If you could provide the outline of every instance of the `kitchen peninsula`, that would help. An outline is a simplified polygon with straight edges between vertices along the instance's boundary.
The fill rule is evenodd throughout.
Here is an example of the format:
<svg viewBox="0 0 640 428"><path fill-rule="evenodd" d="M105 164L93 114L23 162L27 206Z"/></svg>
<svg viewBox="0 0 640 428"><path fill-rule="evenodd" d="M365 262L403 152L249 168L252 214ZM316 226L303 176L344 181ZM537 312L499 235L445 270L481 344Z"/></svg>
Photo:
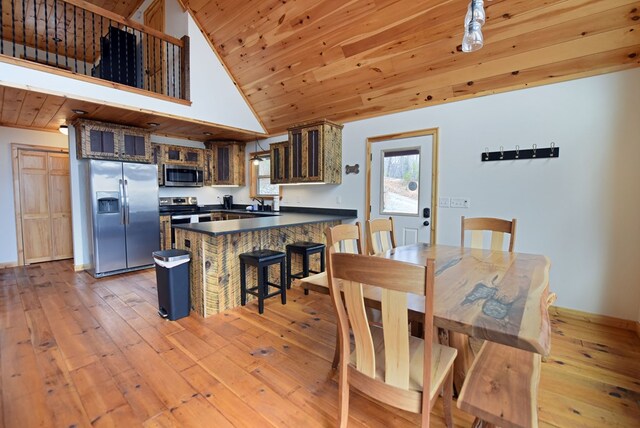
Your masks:
<svg viewBox="0 0 640 428"><path fill-rule="evenodd" d="M338 211L319 210L313 213L286 212L271 216L191 224L175 225L175 248L189 251L192 257L190 273L192 309L200 315L206 317L240 305L240 279L239 254L259 249L269 249L285 252L288 244L299 241L325 242L324 229L346 221L356 219L356 210ZM254 270L248 270L247 282L252 283L256 280ZM276 282L279 274L276 269L271 269L270 278ZM292 262L294 272L300 270L296 258Z"/></svg>

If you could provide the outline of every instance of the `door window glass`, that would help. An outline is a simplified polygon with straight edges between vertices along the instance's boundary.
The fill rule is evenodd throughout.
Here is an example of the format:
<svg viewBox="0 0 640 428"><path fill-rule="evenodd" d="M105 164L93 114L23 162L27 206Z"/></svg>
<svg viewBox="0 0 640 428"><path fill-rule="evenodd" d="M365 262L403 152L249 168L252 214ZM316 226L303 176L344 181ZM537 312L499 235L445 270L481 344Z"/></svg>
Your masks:
<svg viewBox="0 0 640 428"><path fill-rule="evenodd" d="M381 214L395 214L418 215L419 199L419 187L420 179L419 175L420 167L420 153L419 149L402 149L404 150L386 151L383 152L381 178L382 176Z"/></svg>

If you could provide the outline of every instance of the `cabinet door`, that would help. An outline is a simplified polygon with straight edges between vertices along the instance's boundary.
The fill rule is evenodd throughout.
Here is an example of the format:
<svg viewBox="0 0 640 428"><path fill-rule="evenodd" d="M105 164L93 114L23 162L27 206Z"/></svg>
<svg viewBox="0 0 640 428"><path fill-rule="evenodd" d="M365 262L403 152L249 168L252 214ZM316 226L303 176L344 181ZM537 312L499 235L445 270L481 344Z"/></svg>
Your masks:
<svg viewBox="0 0 640 428"><path fill-rule="evenodd" d="M182 151L180 147L176 147L172 146L167 148L166 155L168 161L182 162Z"/></svg>
<svg viewBox="0 0 640 428"><path fill-rule="evenodd" d="M203 167L204 175L204 185L209 186L214 184L213 173L214 175L214 170L213 166L214 162L214 154L213 150L205 149L204 152L204 169Z"/></svg>
<svg viewBox="0 0 640 428"><path fill-rule="evenodd" d="M231 172L230 164L231 154L231 146L222 146L216 148L216 163L215 180L216 184L230 184Z"/></svg>
<svg viewBox="0 0 640 428"><path fill-rule="evenodd" d="M162 146L159 144L152 144L152 162L158 166L158 183L161 187L163 184L163 175Z"/></svg>
<svg viewBox="0 0 640 428"><path fill-rule="evenodd" d="M192 164L195 166L199 165L201 160L201 150L199 149L195 150L185 149L183 154L183 158L186 163Z"/></svg>
<svg viewBox="0 0 640 428"><path fill-rule="evenodd" d="M290 147L288 142L283 142L281 143L275 143L270 145L271 171L271 182L275 184L289 183L290 179L290 172L289 168L290 158Z"/></svg>
<svg viewBox="0 0 640 428"><path fill-rule="evenodd" d="M321 138L322 134L320 126L304 129L303 148L303 152L305 152L305 161L306 170L304 174L305 178L305 181L323 181L322 154L322 143Z"/></svg>
<svg viewBox="0 0 640 428"><path fill-rule="evenodd" d="M89 132L89 140L86 155L89 157L117 157L118 155L116 144L115 132L91 129Z"/></svg>
<svg viewBox="0 0 640 428"><path fill-rule="evenodd" d="M304 169L303 138L303 132L300 130L290 132L291 153L290 170L292 183L302 181L305 177Z"/></svg>

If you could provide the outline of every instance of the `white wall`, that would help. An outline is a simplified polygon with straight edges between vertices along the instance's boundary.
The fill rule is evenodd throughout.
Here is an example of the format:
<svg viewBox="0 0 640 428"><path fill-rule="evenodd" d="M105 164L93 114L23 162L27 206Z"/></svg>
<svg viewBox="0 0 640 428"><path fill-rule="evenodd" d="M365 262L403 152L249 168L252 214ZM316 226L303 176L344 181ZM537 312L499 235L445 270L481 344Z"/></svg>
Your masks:
<svg viewBox="0 0 640 428"><path fill-rule="evenodd" d="M0 127L0 237L2 237L2 245L0 245L0 265L17 263L17 250L13 179L11 144L15 143L42 146L67 147L67 137L61 133L36 131L14 128Z"/></svg>
<svg viewBox="0 0 640 428"><path fill-rule="evenodd" d="M190 38L190 67L191 97L192 105L188 106L112 88L11 64L0 62L0 85L30 89L46 93L121 107L150 111L199 120L260 133L264 130L211 48L195 22L190 15L174 5L167 9L173 19L167 27L174 31L178 31L186 24L187 33Z"/></svg>
<svg viewBox="0 0 640 428"><path fill-rule="evenodd" d="M640 68L628 71L468 100L345 124L343 132L343 165L360 163L360 175L343 175L343 184L339 186L286 186L283 192L283 205L291 205L356 208L363 220L365 180L365 141L367 137L434 127L440 129L440 197L470 197L471 209L440 208L437 229L439 243L459 245L460 216L491 216L518 219L516 251L547 254L552 260L551 288L558 293L558 306L629 319L639 319L640 280L640 138L637 133L640 116ZM529 160L482 163L479 157L486 147L497 151L501 145L507 149L548 146L553 140L561 149L561 158L552 160ZM236 190L236 201L249 203L248 188ZM280 141L282 136L268 141ZM341 195L342 205L336 202Z"/></svg>

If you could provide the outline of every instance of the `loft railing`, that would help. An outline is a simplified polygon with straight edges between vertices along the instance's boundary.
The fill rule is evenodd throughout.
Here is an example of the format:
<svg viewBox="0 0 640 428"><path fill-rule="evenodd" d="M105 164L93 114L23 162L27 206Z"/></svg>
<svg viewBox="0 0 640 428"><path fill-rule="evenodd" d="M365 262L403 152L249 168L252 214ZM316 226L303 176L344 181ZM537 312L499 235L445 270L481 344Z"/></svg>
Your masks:
<svg viewBox="0 0 640 428"><path fill-rule="evenodd" d="M188 36L178 39L81 0L0 0L0 54L43 64L74 73L93 77L175 98L189 99L188 82Z"/></svg>

